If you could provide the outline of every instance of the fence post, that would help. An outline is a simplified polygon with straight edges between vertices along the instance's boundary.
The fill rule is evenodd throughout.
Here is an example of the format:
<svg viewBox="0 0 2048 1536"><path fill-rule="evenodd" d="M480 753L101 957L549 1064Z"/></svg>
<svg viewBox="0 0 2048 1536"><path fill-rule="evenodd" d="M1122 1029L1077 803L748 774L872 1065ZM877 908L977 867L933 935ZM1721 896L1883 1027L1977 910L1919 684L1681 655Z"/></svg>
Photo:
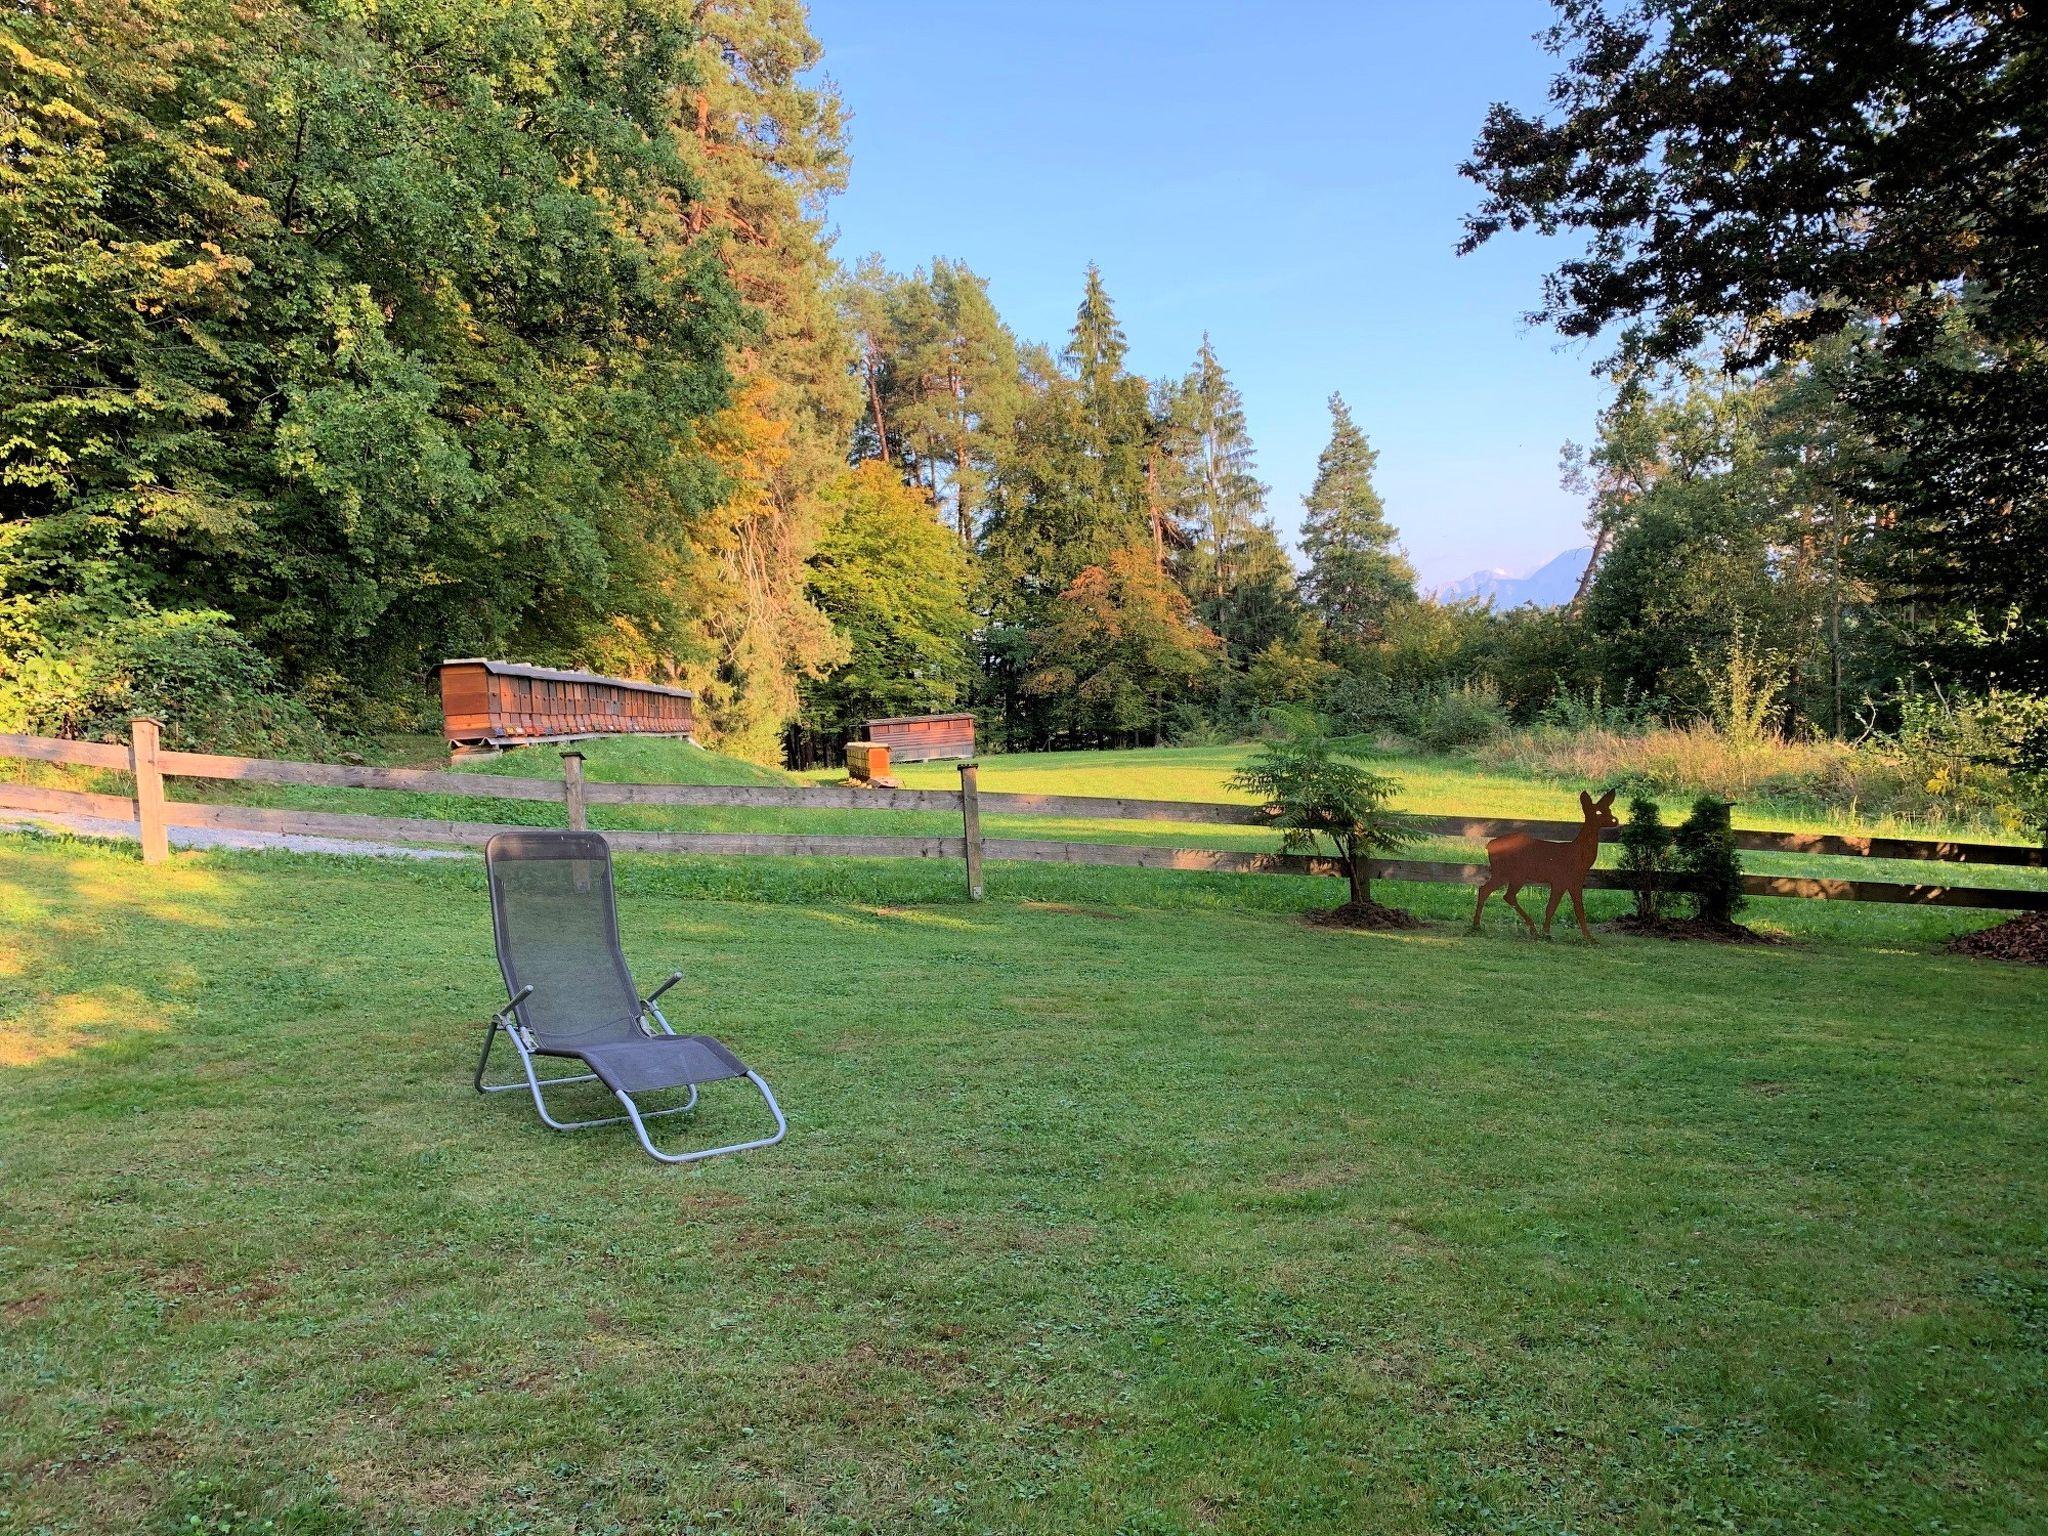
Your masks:
<svg viewBox="0 0 2048 1536"><path fill-rule="evenodd" d="M168 845L164 814L164 796L162 776L158 764L160 741L160 722L152 718L140 717L131 720L130 766L134 782L134 794L142 858L145 864L159 863L168 859Z"/></svg>
<svg viewBox="0 0 2048 1536"><path fill-rule="evenodd" d="M961 790L967 885L970 901L982 901L985 893L982 869L983 849L979 818L978 793L978 764L964 763L959 766Z"/></svg>
<svg viewBox="0 0 2048 1536"><path fill-rule="evenodd" d="M567 812L567 824L570 830L579 831L587 830L587 813L582 772L585 753L572 750L562 753L565 787L565 801Z"/></svg>

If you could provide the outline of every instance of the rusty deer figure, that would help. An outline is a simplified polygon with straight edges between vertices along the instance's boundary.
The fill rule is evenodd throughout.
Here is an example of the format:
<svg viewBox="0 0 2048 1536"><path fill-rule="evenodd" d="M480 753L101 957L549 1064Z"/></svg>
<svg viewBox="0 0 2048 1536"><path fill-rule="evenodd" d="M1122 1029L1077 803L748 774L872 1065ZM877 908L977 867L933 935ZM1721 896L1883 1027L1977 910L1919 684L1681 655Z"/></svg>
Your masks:
<svg viewBox="0 0 2048 1536"><path fill-rule="evenodd" d="M1568 893L1579 925L1588 943L1596 942L1587 921L1583 900L1583 885L1595 861L1602 831L1619 825L1611 810L1613 789L1596 800L1583 790L1579 797L1585 822L1576 838L1567 842L1538 839L1518 831L1488 841L1489 874L1478 890L1472 927L1476 933L1487 898L1494 890L1504 888L1505 899L1534 937L1537 927L1516 898L1523 885L1547 885L1550 893L1541 932L1548 939L1556 909Z"/></svg>

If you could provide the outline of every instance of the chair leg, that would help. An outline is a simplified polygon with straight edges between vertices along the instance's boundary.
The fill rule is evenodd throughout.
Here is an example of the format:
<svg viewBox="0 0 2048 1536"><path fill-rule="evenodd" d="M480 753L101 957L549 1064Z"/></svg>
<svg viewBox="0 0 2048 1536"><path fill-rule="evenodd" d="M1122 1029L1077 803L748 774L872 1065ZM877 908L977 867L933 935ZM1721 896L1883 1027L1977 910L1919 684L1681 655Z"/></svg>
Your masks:
<svg viewBox="0 0 2048 1536"><path fill-rule="evenodd" d="M761 1094L774 1118L777 1130L772 1136L687 1153L665 1153L654 1146L643 1123L643 1118L653 1118L659 1111L643 1116L630 1095L622 1092L616 1094L624 1107L643 1148L653 1158L666 1164L682 1164L732 1153L775 1145L788 1133L786 1120L769 1086L757 1073L749 1070L745 1075ZM693 1101L696 1090L692 1087Z"/></svg>

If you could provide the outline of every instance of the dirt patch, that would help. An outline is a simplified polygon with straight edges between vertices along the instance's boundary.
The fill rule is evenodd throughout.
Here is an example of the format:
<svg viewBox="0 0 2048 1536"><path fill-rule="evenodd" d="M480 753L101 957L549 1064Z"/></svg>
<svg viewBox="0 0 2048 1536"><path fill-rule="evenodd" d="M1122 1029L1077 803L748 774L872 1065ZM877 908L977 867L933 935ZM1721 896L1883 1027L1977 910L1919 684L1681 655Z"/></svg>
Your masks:
<svg viewBox="0 0 2048 1536"><path fill-rule="evenodd" d="M678 1196L675 1203L679 1215L692 1218L706 1217L746 1203L746 1197L736 1192L720 1190L686 1192Z"/></svg>
<svg viewBox="0 0 2048 1536"><path fill-rule="evenodd" d="M2048 964L2048 913L2030 913L1978 931L1953 937L1942 946L1945 952L1967 956L2033 964Z"/></svg>
<svg viewBox="0 0 2048 1536"><path fill-rule="evenodd" d="M260 1275L243 1281L223 1281L215 1278L197 1261L187 1261L158 1271L148 1278L148 1284L164 1301L175 1305L179 1317L187 1320L230 1312L259 1312L285 1293L280 1279Z"/></svg>
<svg viewBox="0 0 2048 1536"><path fill-rule="evenodd" d="M1422 927L1422 920L1405 910L1392 908L1370 900L1362 902L1348 902L1338 908L1306 914L1305 921L1313 926L1353 930L1412 930Z"/></svg>
<svg viewBox="0 0 2048 1536"><path fill-rule="evenodd" d="M1060 902L1029 900L1020 904L1025 910L1084 916L1110 921L1129 921L1129 914L1101 908L1083 906Z"/></svg>
<svg viewBox="0 0 2048 1536"><path fill-rule="evenodd" d="M51 1294L38 1292L24 1297L10 1299L0 1304L0 1318L10 1323L24 1322L40 1316L48 1310L53 1300Z"/></svg>
<svg viewBox="0 0 2048 1536"><path fill-rule="evenodd" d="M1698 918L1662 918L1646 919L1632 914L1598 925L1602 930L1636 937L1657 938L1673 941L1698 941L1731 944L1776 945L1785 941L1775 936L1762 933L1735 922L1720 923Z"/></svg>
<svg viewBox="0 0 2048 1536"><path fill-rule="evenodd" d="M1364 1172L1356 1163L1341 1161L1300 1169L1289 1169L1266 1179L1267 1187L1280 1192L1312 1192L1342 1187L1357 1182Z"/></svg>

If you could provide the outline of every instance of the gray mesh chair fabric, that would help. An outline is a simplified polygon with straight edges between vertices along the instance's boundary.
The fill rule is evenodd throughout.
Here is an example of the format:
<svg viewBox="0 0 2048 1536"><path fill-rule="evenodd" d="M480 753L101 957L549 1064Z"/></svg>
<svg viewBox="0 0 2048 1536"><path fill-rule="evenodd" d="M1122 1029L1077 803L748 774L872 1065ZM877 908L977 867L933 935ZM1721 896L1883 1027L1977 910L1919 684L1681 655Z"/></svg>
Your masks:
<svg viewBox="0 0 2048 1536"><path fill-rule="evenodd" d="M685 1162L776 1143L786 1134L786 1122L769 1086L722 1043L707 1035L675 1035L654 1000L682 974L678 972L650 999L639 995L620 947L608 845L598 833L524 830L495 835L485 847L496 948L510 1003L491 1020L475 1080L480 1093L529 1087L543 1123L560 1130L629 1122L649 1155L665 1162ZM777 1122L774 1136L691 1152L669 1153L654 1146L643 1121L696 1109L699 1085L744 1077L758 1089ZM549 1113L543 1086L599 1082L622 1104L626 1114L564 1123ZM527 1080L488 1085L484 1080L492 1048L501 1032L514 1044ZM675 1088L689 1089L688 1103L661 1109L642 1109L633 1096ZM534 1069L536 1057L574 1060L588 1071L542 1079Z"/></svg>
<svg viewBox="0 0 2048 1536"><path fill-rule="evenodd" d="M607 847L600 834L523 832L496 835L486 847L497 952L509 995L533 989L514 1011L540 1052L571 1055L581 1046L643 1039L640 1001L620 948Z"/></svg>

